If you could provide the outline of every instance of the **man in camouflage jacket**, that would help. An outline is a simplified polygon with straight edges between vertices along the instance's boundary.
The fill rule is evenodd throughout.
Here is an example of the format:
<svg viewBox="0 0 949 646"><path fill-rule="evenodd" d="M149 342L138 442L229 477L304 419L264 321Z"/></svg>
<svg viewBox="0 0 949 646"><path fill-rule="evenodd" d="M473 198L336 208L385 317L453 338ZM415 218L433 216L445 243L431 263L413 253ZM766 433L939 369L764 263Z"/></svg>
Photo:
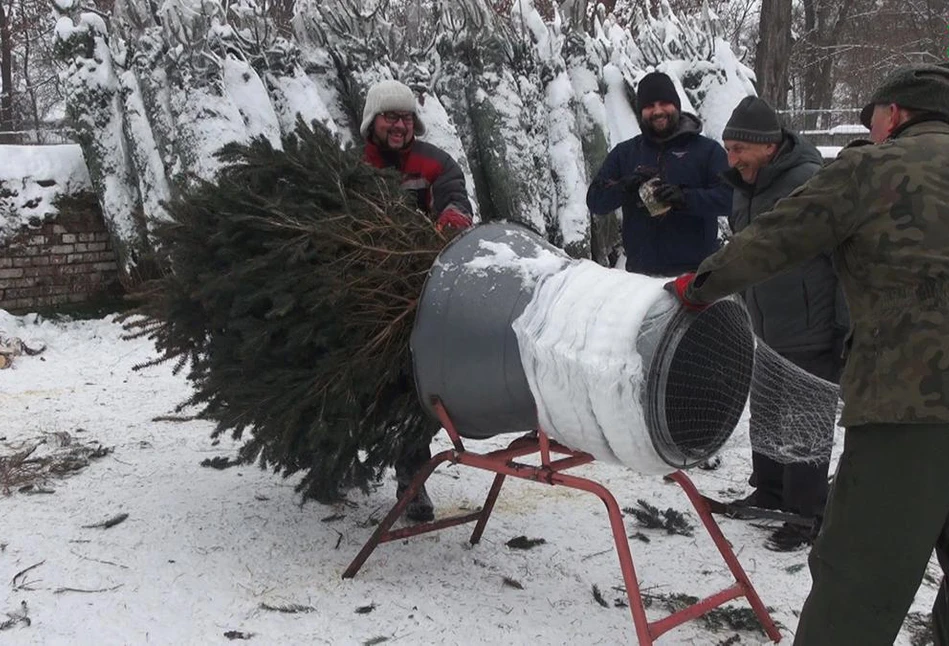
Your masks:
<svg viewBox="0 0 949 646"><path fill-rule="evenodd" d="M758 219L700 266L694 277L686 275L674 281L675 291L687 307L697 308L775 275L821 253L832 252L853 322L846 346L849 352L840 385L845 405L840 423L847 428L845 444L826 510L823 527L809 558L813 585L802 612L794 643L803 646L892 645L921 581L934 546L944 573L949 573L949 66L917 65L899 69L884 81L860 116L877 145L849 149L799 189ZM949 585L944 575L932 614L936 646L949 646Z"/></svg>

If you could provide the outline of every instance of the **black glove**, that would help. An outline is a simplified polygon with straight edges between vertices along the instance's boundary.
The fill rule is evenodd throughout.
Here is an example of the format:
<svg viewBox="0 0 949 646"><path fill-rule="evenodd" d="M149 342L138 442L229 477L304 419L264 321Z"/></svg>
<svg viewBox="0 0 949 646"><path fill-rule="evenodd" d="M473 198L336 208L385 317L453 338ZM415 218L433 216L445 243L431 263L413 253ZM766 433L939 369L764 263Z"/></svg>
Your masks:
<svg viewBox="0 0 949 646"><path fill-rule="evenodd" d="M644 166L637 166L633 173L616 181L616 185L620 186L625 192L638 196L638 192L642 184L647 181L658 175L658 169Z"/></svg>
<svg viewBox="0 0 949 646"><path fill-rule="evenodd" d="M683 209L686 205L685 196L681 187L672 184L662 183L655 187L653 194L655 198L659 201L669 205L675 209Z"/></svg>

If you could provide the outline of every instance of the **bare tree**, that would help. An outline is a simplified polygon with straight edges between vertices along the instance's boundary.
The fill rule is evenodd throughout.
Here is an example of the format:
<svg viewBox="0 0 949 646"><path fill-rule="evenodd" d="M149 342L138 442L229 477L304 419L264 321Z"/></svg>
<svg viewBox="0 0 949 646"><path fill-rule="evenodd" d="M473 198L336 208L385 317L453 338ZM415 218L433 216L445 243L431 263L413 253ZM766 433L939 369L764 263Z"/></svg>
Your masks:
<svg viewBox="0 0 949 646"><path fill-rule="evenodd" d="M945 63L947 56L946 47L949 36L949 2L942 0L883 0L871 11L854 15L847 27L839 58L834 67L837 78L837 100L853 105L859 105L883 76L896 66L916 62Z"/></svg>
<svg viewBox="0 0 949 646"><path fill-rule="evenodd" d="M0 2L0 83L2 83L2 94L0 94L0 131L9 132L14 129L13 112L13 43L11 23L12 19L12 7L10 2Z"/></svg>
<svg viewBox="0 0 949 646"><path fill-rule="evenodd" d="M762 4L759 22L759 39L757 44L755 60L755 71L758 94L779 110L787 107L790 84L788 73L792 44L792 14L791 0L771 0Z"/></svg>
<svg viewBox="0 0 949 646"><path fill-rule="evenodd" d="M39 131L54 106L61 104L62 96L59 88L56 59L52 52L53 40L52 36L53 24L49 18L49 3L44 0L0 0L0 81L2 85L0 96L0 127L4 141L20 143L26 131L36 131L36 137L40 138ZM36 141L31 135L28 141Z"/></svg>
<svg viewBox="0 0 949 646"><path fill-rule="evenodd" d="M802 11L793 18L794 30L802 35L793 45L791 85L797 96L796 106L807 109L804 121L804 128L826 127L833 124L822 118L834 108L859 107L883 76L897 66L913 62L943 62L945 58L946 27L949 22L949 4L944 0L801 0Z"/></svg>
<svg viewBox="0 0 949 646"><path fill-rule="evenodd" d="M802 79L804 108L808 111L805 117L805 129L815 129L819 122L817 110L827 110L833 107L835 84L833 68L841 53L844 33L849 21L853 16L870 10L876 0L802 0L804 12L804 31L799 43L799 51L803 69Z"/></svg>

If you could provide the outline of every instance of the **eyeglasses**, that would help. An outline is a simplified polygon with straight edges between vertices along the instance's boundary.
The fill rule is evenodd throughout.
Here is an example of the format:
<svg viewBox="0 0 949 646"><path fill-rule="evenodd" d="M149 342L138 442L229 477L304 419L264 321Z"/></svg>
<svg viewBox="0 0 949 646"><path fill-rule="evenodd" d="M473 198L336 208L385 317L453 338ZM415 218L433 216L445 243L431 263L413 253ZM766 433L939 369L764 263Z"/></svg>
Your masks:
<svg viewBox="0 0 949 646"><path fill-rule="evenodd" d="M406 125L413 125L415 120L415 115L410 112L383 112L381 115L387 124L393 125L401 120Z"/></svg>

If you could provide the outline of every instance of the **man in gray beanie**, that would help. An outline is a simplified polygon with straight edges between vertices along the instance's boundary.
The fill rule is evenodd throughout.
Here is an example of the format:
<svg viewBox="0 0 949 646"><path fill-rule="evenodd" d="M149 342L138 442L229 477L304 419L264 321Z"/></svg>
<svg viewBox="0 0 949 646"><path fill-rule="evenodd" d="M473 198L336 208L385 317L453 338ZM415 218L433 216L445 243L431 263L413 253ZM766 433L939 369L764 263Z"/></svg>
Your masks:
<svg viewBox="0 0 949 646"><path fill-rule="evenodd" d="M418 208L433 217L437 228L452 228L463 229L472 225L470 204L463 172L452 157L436 146L416 139L415 135L424 135L425 127L418 114L416 96L409 87L396 80L384 80L373 85L367 94L360 131L365 141L364 161L378 168L393 168L402 172L403 187L416 195ZM432 457L428 446L419 451L398 456L395 463L398 497L406 490L417 472ZM410 520L423 522L434 520L434 506L424 486L406 508L405 515Z"/></svg>
<svg viewBox="0 0 949 646"><path fill-rule="evenodd" d="M766 546L783 552L811 543L819 528L828 492L827 476L835 426L837 397L834 392L823 401L811 402L813 427L805 430L821 437L820 446L827 446L827 454L783 464L756 448L780 443L792 412L785 407L787 386L778 370L769 369L765 361L758 360L752 387L750 429L753 469L749 483L756 488L749 496L733 504L754 518L754 508L779 509L798 514L810 520L810 526L786 523L772 534ZM792 270L748 288L742 293L756 336L780 356L821 379L837 383L842 365L840 352L848 324L846 310L830 255L824 252ZM824 163L817 148L796 133L782 129L777 115L768 103L757 97L747 96L735 108L722 134L730 168L722 177L734 189L729 223L734 234L741 231L819 171Z"/></svg>
<svg viewBox="0 0 949 646"><path fill-rule="evenodd" d="M691 274L681 276L669 285L687 308L700 309L726 295L747 289L822 253L832 253L852 320L841 383L844 406L840 422L846 429L845 443L831 490L822 528L809 557L813 586L801 612L794 643L799 646L892 646L925 574L934 548L944 574L932 611L934 644L949 646L949 444L949 66L913 65L895 70L872 95L862 115L876 145L848 148L798 190L761 216Z"/></svg>

